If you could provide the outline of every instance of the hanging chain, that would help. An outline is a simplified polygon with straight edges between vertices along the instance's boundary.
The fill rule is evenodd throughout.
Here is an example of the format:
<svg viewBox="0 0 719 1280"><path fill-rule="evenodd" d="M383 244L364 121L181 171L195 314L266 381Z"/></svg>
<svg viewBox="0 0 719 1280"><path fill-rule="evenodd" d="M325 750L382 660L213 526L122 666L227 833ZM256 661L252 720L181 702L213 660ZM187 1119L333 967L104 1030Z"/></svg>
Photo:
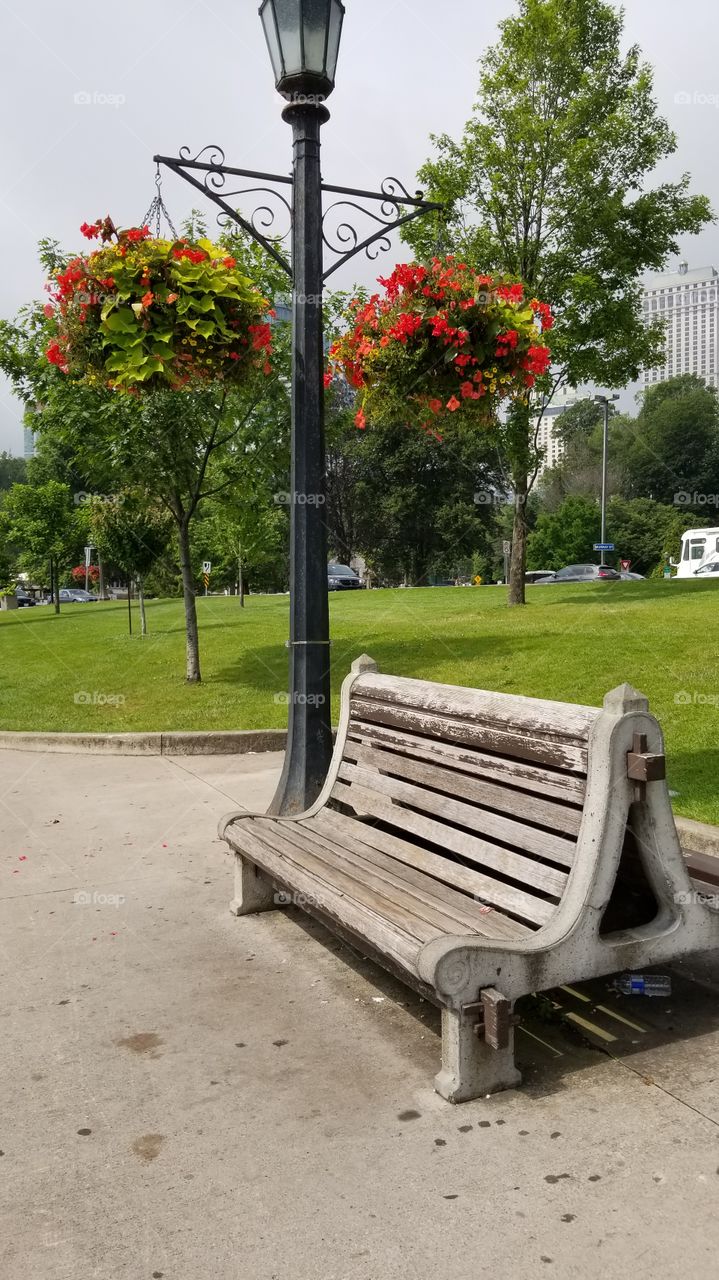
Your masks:
<svg viewBox="0 0 719 1280"><path fill-rule="evenodd" d="M179 238L161 194L162 182L161 170L158 163L155 176L156 194L151 203L143 221L143 225L147 225L152 230L154 221L154 235L158 240L161 236L161 225L164 218L174 239Z"/></svg>

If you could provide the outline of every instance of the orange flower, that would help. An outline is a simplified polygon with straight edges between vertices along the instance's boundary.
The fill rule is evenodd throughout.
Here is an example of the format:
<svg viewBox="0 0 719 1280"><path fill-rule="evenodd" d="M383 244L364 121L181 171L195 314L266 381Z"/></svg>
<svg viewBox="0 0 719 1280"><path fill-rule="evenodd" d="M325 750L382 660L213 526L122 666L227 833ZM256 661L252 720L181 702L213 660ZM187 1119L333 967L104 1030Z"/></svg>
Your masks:
<svg viewBox="0 0 719 1280"><path fill-rule="evenodd" d="M149 307L154 300L154 294L150 291L145 293L142 299L142 305L145 307Z"/></svg>
<svg viewBox="0 0 719 1280"><path fill-rule="evenodd" d="M457 397L453 395L446 405L447 409L453 412L461 407L461 402Z"/></svg>
<svg viewBox="0 0 719 1280"><path fill-rule="evenodd" d="M174 293L170 293L167 297L167 303L170 304L174 303L178 298L180 294Z"/></svg>

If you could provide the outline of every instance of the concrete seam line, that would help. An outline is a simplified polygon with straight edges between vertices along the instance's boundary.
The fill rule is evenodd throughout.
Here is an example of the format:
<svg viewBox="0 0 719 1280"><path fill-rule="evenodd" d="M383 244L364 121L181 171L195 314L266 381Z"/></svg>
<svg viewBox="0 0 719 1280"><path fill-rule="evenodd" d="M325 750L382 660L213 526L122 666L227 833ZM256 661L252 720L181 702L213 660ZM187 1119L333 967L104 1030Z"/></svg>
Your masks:
<svg viewBox="0 0 719 1280"><path fill-rule="evenodd" d="M286 743L286 730L249 730L245 731L213 731L164 734L160 732L113 734L48 733L28 731L0 731L0 750L5 749L37 752L77 754L152 755L176 755L240 754L282 751Z"/></svg>

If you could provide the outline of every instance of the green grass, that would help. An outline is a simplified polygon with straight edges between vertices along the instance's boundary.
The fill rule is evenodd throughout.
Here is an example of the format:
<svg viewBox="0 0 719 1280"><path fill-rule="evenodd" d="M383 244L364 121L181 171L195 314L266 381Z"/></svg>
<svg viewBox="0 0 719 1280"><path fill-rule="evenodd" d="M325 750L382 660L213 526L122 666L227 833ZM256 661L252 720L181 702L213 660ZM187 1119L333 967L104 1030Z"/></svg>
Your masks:
<svg viewBox="0 0 719 1280"><path fill-rule="evenodd" d="M671 785L679 813L719 823L719 637L719 589L715 583L648 582L531 588L526 610L507 610L501 588L400 590L339 594L331 598L332 627L333 715L336 720L338 688L354 656L368 651L386 672L597 705L607 690L626 680L646 693L666 732ZM243 612L233 598L198 598L204 683L193 688L184 684L184 637L181 601L161 601L148 604L149 637L128 636L125 603L66 606L58 618L48 607L0 614L0 728L16 730L111 731L281 727L287 722L282 696L286 688L288 599L281 597L250 597ZM74 702L77 693L122 695L122 705L84 705ZM675 701L683 693L690 702Z"/></svg>

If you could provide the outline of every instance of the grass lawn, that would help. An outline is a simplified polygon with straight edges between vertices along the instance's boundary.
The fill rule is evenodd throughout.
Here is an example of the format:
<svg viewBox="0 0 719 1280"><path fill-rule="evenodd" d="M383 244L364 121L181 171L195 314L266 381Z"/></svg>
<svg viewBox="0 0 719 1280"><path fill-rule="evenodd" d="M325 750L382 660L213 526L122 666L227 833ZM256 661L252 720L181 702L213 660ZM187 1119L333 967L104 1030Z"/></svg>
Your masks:
<svg viewBox="0 0 719 1280"><path fill-rule="evenodd" d="M669 755L669 777L678 813L719 823L719 586L713 583L647 582L530 588L526 610L507 610L503 588L429 589L340 593L331 597L334 719L339 686L353 658L367 651L386 672L598 705L606 691L626 680L644 692L665 730ZM59 618L47 607L0 613L0 729L104 732L108 731L284 727L287 666L288 598L250 597L243 612L234 598L198 598L204 684L190 688L184 684L184 633L181 601L149 602L149 637L128 636L126 603L65 606ZM76 703L78 693L118 696L119 706Z"/></svg>

